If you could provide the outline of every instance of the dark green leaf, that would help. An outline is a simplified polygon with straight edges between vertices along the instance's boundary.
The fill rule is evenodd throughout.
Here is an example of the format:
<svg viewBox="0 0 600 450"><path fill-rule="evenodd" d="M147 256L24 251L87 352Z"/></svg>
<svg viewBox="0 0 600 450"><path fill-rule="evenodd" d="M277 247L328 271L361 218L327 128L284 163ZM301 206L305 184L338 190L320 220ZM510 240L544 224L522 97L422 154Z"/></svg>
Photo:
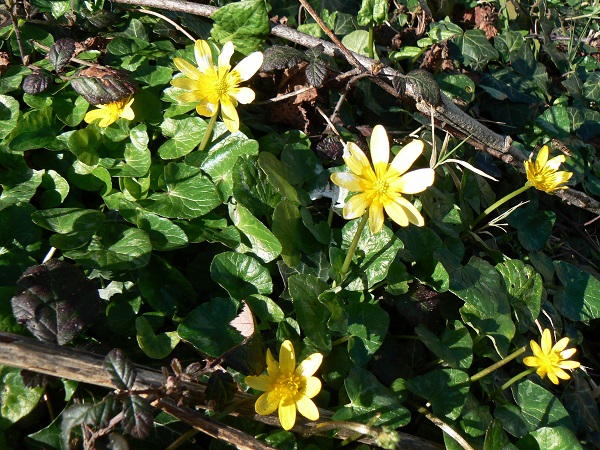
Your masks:
<svg viewBox="0 0 600 450"><path fill-rule="evenodd" d="M307 79L309 83L313 86L317 88L321 87L327 75L327 65L323 60L316 60L312 61L307 65L305 70Z"/></svg>
<svg viewBox="0 0 600 450"><path fill-rule="evenodd" d="M223 44L231 40L237 50L246 55L259 47L263 40L270 30L268 12L269 7L264 0L243 0L238 2L227 4L216 11L211 17L214 23L211 33L216 42Z"/></svg>
<svg viewBox="0 0 600 450"><path fill-rule="evenodd" d="M251 251L264 262L267 263L275 259L281 253L282 247L273 233L257 219L241 204L229 205L229 214L235 226L247 237L250 242Z"/></svg>
<svg viewBox="0 0 600 450"><path fill-rule="evenodd" d="M327 320L330 314L328 308L318 300L319 295L325 291L329 286L321 280L311 275L292 275L288 280L289 291L292 298L297 317L298 322L303 331L315 346L322 352L327 353L331 350L331 337L327 325Z"/></svg>
<svg viewBox="0 0 600 450"><path fill-rule="evenodd" d="M57 40L51 48L48 54L48 57L56 72L60 71L71 59L74 56L76 48L74 39L68 38L63 38L58 40Z"/></svg>
<svg viewBox="0 0 600 450"><path fill-rule="evenodd" d="M292 67L305 59L304 53L292 47L285 45L274 45L268 47L263 54L263 63L260 69L262 71L270 71Z"/></svg>
<svg viewBox="0 0 600 450"><path fill-rule="evenodd" d="M563 286L554 294L554 304L561 314L570 319L576 321L588 321L600 317L600 280L593 276L564 261L559 261L554 263L557 275Z"/></svg>
<svg viewBox="0 0 600 450"><path fill-rule="evenodd" d="M460 321L454 321L452 325L453 329L447 327L443 332L439 338L423 325L418 325L415 330L420 340L437 356L453 368L460 369L468 369L472 363L473 357L473 341L466 327L464 327Z"/></svg>
<svg viewBox="0 0 600 450"><path fill-rule="evenodd" d="M135 395L134 396L123 398L123 420L122 424L125 432L138 439L143 439L148 437L152 429L154 423L153 418L154 413L149 403L142 397Z"/></svg>
<svg viewBox="0 0 600 450"><path fill-rule="evenodd" d="M124 352L119 349L113 349L105 356L104 365L105 369L109 372L112 383L120 390L130 390L134 388L137 372L135 367L131 361Z"/></svg>
<svg viewBox="0 0 600 450"><path fill-rule="evenodd" d="M215 256L210 268L211 277L226 290L234 299L243 300L248 296L254 294L270 294L273 290L272 280L267 269L260 264L256 259L248 255L231 252L224 252Z"/></svg>
<svg viewBox="0 0 600 450"><path fill-rule="evenodd" d="M351 359L357 367L365 365L372 357L382 344L387 333L390 319L388 314L378 305L365 303L352 303L346 309L348 317L347 322L348 326L347 331L350 336L348 343L348 352Z"/></svg>

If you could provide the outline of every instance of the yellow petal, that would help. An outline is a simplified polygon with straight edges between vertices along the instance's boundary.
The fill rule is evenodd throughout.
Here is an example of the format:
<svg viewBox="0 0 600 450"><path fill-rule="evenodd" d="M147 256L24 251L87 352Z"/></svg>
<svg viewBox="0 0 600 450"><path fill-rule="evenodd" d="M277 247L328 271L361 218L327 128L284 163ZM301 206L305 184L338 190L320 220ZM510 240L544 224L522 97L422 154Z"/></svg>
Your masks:
<svg viewBox="0 0 600 450"><path fill-rule="evenodd" d="M532 340L530 342L530 346L535 357L536 356L538 358L542 358L544 355L543 351L537 343L536 341Z"/></svg>
<svg viewBox="0 0 600 450"><path fill-rule="evenodd" d="M279 377L279 365L278 363L272 355L270 349L267 349L266 361L267 363L267 371L270 377L275 378Z"/></svg>
<svg viewBox="0 0 600 450"><path fill-rule="evenodd" d="M343 217L347 220L354 219L360 217L365 213L366 209L370 205L371 201L365 194L360 193L352 196L346 203L343 209Z"/></svg>
<svg viewBox="0 0 600 450"><path fill-rule="evenodd" d="M171 85L176 87L182 89L189 91L194 91L194 92L199 90L199 82L193 79L185 77L179 77L171 80Z"/></svg>
<svg viewBox="0 0 600 450"><path fill-rule="evenodd" d="M402 197L397 197L396 201L404 210L409 222L415 225L420 227L424 225L425 223L424 219L419 211L411 202L406 199Z"/></svg>
<svg viewBox="0 0 600 450"><path fill-rule="evenodd" d="M288 399L282 399L279 405L279 418L281 425L284 430L288 430L294 427L296 417L296 404L292 400Z"/></svg>
<svg viewBox="0 0 600 450"><path fill-rule="evenodd" d="M219 69L224 68L228 69L230 66L230 59L234 52L234 46L232 42L228 41L224 45L218 58L218 65Z"/></svg>
<svg viewBox="0 0 600 450"><path fill-rule="evenodd" d="M242 88L238 88L237 92L233 95L238 102L242 104L248 104L255 100L255 94L253 90L249 88L245 87L240 87Z"/></svg>
<svg viewBox="0 0 600 450"><path fill-rule="evenodd" d="M93 109L95 110L88 111L84 117L84 121L89 124L95 121L96 120L105 118L106 112L104 109Z"/></svg>
<svg viewBox="0 0 600 450"><path fill-rule="evenodd" d="M297 375L305 377L311 377L317 371L321 364L323 360L323 355L319 353L314 353L301 362L296 369L295 372Z"/></svg>
<svg viewBox="0 0 600 450"><path fill-rule="evenodd" d="M357 177L354 173L348 172L336 172L331 174L331 179L334 184L350 191L355 192L359 192L364 190L362 184L361 178Z"/></svg>
<svg viewBox="0 0 600 450"><path fill-rule="evenodd" d="M383 208L380 204L371 203L369 210L369 226L372 234L376 234L380 231L382 227L384 222Z"/></svg>
<svg viewBox="0 0 600 450"><path fill-rule="evenodd" d="M541 342L541 348L543 355L547 355L551 352L552 348L552 338L550 329L545 329L543 332Z"/></svg>
<svg viewBox="0 0 600 450"><path fill-rule="evenodd" d="M221 107L221 114L224 122L228 130L233 133L239 130L239 117L236 110L235 106L229 101L222 100L220 105Z"/></svg>
<svg viewBox="0 0 600 450"><path fill-rule="evenodd" d="M534 356L528 356L523 359L523 363L527 366L532 367L536 367L540 366L540 363L538 358Z"/></svg>
<svg viewBox="0 0 600 450"><path fill-rule="evenodd" d="M580 367L581 366L580 362L574 361L562 361L559 365L560 368L565 369L572 370Z"/></svg>
<svg viewBox="0 0 600 450"><path fill-rule="evenodd" d="M572 348L566 350L560 351L560 356L562 360L568 359L570 358L576 353L577 349L576 348Z"/></svg>
<svg viewBox="0 0 600 450"><path fill-rule="evenodd" d="M566 157L564 155L560 155L550 159L546 164L545 166L546 170L553 171L555 171L559 169L560 165L566 161Z"/></svg>
<svg viewBox="0 0 600 450"><path fill-rule="evenodd" d="M259 397L255 404L255 411L260 415L266 415L270 414L276 410L279 406L280 402L280 396L271 391L263 394Z"/></svg>
<svg viewBox="0 0 600 450"><path fill-rule="evenodd" d="M204 73L211 67L213 67L212 54L209 44L203 40L197 40L194 47L195 57L198 68L200 72Z"/></svg>
<svg viewBox="0 0 600 450"><path fill-rule="evenodd" d="M196 111L197 111L199 115L206 117L211 117L217 112L217 108L214 105L203 100L203 101L196 106Z"/></svg>
<svg viewBox="0 0 600 450"><path fill-rule="evenodd" d="M308 419L314 421L319 419L319 411L313 401L306 396L302 396L296 403L297 408L301 415L302 415Z"/></svg>
<svg viewBox="0 0 600 450"><path fill-rule="evenodd" d="M552 347L552 352L560 353L561 352L567 347L569 343L569 337L565 337L561 339Z"/></svg>
<svg viewBox="0 0 600 450"><path fill-rule="evenodd" d="M245 81L249 79L258 71L261 66L263 62L263 54L260 52L254 52L248 56L238 63L232 71L238 72L240 77L240 81Z"/></svg>
<svg viewBox="0 0 600 450"><path fill-rule="evenodd" d="M178 70L182 72L184 76L193 80L198 80L203 74L193 65L186 60L179 58L174 58L174 63Z"/></svg>
<svg viewBox="0 0 600 450"><path fill-rule="evenodd" d="M312 398L316 396L320 391L322 387L321 381L317 378L311 376L305 379L306 383L304 393L308 398Z"/></svg>
<svg viewBox="0 0 600 450"><path fill-rule="evenodd" d="M385 173L389 160L389 151L390 149L388 137L386 131L382 125L376 125L373 130L370 142L371 157L373 165L375 169L377 178L381 178Z"/></svg>
<svg viewBox="0 0 600 450"><path fill-rule="evenodd" d="M549 153L549 149L547 145L544 145L540 150L537 155L535 163L535 167L537 172L540 172L546 164L548 160Z"/></svg>
<svg viewBox="0 0 600 450"><path fill-rule="evenodd" d="M566 372L560 368L554 368L554 371L553 371L556 376L561 379L566 380L570 379L570 375Z"/></svg>
<svg viewBox="0 0 600 450"><path fill-rule="evenodd" d="M547 372L548 379L554 384L557 385L559 384L559 381L556 374L552 372L548 371L550 372Z"/></svg>
<svg viewBox="0 0 600 450"><path fill-rule="evenodd" d="M406 194L413 194L423 192L425 189L433 184L435 176L434 170L430 169L420 169L405 174L399 178L396 182L393 183L393 187L399 192Z"/></svg>
<svg viewBox="0 0 600 450"><path fill-rule="evenodd" d="M130 105L133 101L133 100L127 104L123 109L120 115L120 117L125 119L128 120L132 120L135 118L135 114L133 110Z"/></svg>
<svg viewBox="0 0 600 450"><path fill-rule="evenodd" d="M271 389L273 384L272 379L264 374L259 376L247 376L244 380L247 385L252 388L262 391L267 391Z"/></svg>
<svg viewBox="0 0 600 450"><path fill-rule="evenodd" d="M400 175L405 173L422 153L424 146L423 142L419 140L414 140L403 147L393 160L391 164L398 172Z"/></svg>
<svg viewBox="0 0 600 450"><path fill-rule="evenodd" d="M287 340L282 343L280 350L279 359L279 368L282 373L294 373L296 365L295 354L293 346L291 341Z"/></svg>
<svg viewBox="0 0 600 450"><path fill-rule="evenodd" d="M344 148L343 157L344 161L350 170L357 175L364 175L365 172L372 171L370 163L368 159L364 153L357 145L352 142L348 142Z"/></svg>
<svg viewBox="0 0 600 450"><path fill-rule="evenodd" d="M403 207L399 204L395 202L389 202L384 207L386 212L390 219L399 225L403 227L407 227L409 225L409 221L406 213Z"/></svg>
<svg viewBox="0 0 600 450"><path fill-rule="evenodd" d="M547 374L547 368L545 365L541 364L540 364L537 369L536 372L541 378L544 378Z"/></svg>

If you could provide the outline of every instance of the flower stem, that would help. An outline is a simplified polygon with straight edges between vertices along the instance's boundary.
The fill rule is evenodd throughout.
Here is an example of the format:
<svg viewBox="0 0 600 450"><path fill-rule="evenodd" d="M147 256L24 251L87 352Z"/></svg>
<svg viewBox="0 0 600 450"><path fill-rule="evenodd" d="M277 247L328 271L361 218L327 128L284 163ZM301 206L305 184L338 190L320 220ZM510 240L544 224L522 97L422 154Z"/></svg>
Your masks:
<svg viewBox="0 0 600 450"><path fill-rule="evenodd" d="M470 226L470 229L473 229L477 223L478 223L486 216L491 212L506 202L510 200L531 187L530 185L526 184L525 185L497 201L486 209L474 220Z"/></svg>
<svg viewBox="0 0 600 450"><path fill-rule="evenodd" d="M374 59L374 52L373 48L374 40L374 23L371 21L369 28L368 41L368 54L369 58Z"/></svg>
<svg viewBox="0 0 600 450"><path fill-rule="evenodd" d="M500 392L506 389L516 382L517 381L532 373L536 371L536 368L531 368L527 370L526 370L515 376L502 385L496 392Z"/></svg>
<svg viewBox="0 0 600 450"><path fill-rule="evenodd" d="M211 137L214 126L219 112L219 107L211 117L202 141L199 147L199 151L203 151L209 142Z"/></svg>
<svg viewBox="0 0 600 450"><path fill-rule="evenodd" d="M486 376L522 354L526 351L526 347L523 346L511 354L499 361L477 373L470 378L470 382L476 381Z"/></svg>
<svg viewBox="0 0 600 450"><path fill-rule="evenodd" d="M369 213L368 209L363 215L357 229L353 239L348 250L345 260L342 267L340 271L340 279L342 283L348 270L357 246L361 235L364 228L367 222Z"/></svg>

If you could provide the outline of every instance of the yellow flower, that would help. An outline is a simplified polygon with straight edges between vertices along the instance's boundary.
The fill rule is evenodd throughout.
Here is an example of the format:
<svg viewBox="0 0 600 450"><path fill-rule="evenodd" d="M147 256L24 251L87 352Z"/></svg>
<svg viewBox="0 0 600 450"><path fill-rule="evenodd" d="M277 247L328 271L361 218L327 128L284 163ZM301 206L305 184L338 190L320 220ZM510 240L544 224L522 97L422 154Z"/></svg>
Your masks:
<svg viewBox="0 0 600 450"><path fill-rule="evenodd" d="M279 363L274 359L269 350L267 350L267 375L253 376L246 376L245 381L249 387L265 392L258 399L255 405L256 412L261 415L268 415L278 409L279 419L283 429L288 430L293 427L296 419L296 409L306 418L313 421L319 419L319 410L311 399L318 394L321 389L321 381L312 375L318 370L324 356L318 352L311 355L296 367L294 348L290 341L286 339L281 346Z"/></svg>
<svg viewBox="0 0 600 450"><path fill-rule="evenodd" d="M351 172L339 172L331 174L331 179L336 185L357 193L348 200L343 209L344 219L352 219L362 216L369 207L369 225L373 234L379 232L384 222L383 209L394 222L405 228L410 223L420 226L424 226L424 220L420 213L402 194L413 194L421 192L433 184L435 174L432 169L420 169L404 174L423 152L423 141L414 140L401 149L390 164L388 165L390 149L387 133L381 124L373 128L370 145L371 154L374 170L371 166L366 156L355 143L350 142L344 147L343 159Z"/></svg>
<svg viewBox="0 0 600 450"><path fill-rule="evenodd" d="M119 101L106 104L102 104L96 105L98 109L92 110L85 114L84 121L89 124L96 120L100 119L99 126L104 128L114 123L117 119L122 118L129 120L133 120L135 116L134 112L131 106L134 100L133 98L128 97Z"/></svg>
<svg viewBox="0 0 600 450"><path fill-rule="evenodd" d="M567 380L571 377L563 369L573 370L579 367L580 363L576 361L565 361L573 356L576 352L575 348L565 350L569 342L569 338L565 337L560 340L552 347L552 339L550 329L545 329L542 334L541 347L532 339L530 345L534 356L529 356L524 358L523 363L530 367L537 367L536 373L542 378L547 375L551 382L555 384L559 383L559 379Z"/></svg>
<svg viewBox="0 0 600 450"><path fill-rule="evenodd" d="M256 73L262 64L263 56L261 52L255 52L245 58L232 69L229 62L234 50L233 42L227 42L220 53L217 66L213 64L212 52L207 42L203 40L197 40L195 44L195 57L198 68L181 58L174 58L174 65L186 76L173 79L171 85L189 91L180 95L179 100L185 103L193 103L198 102L196 109L199 114L206 117L212 117L220 111L225 124L230 133L239 130L239 119L236 109L238 103L247 104L252 102L255 97L254 91L246 87L239 87L240 83L249 79Z"/></svg>
<svg viewBox="0 0 600 450"><path fill-rule="evenodd" d="M529 160L524 162L528 182L526 183L533 186L537 189L545 192L550 193L558 189L565 189L568 187L563 185L572 177L573 173L565 171L558 171L560 164L566 162L566 156L560 155L548 160L549 152L548 146L543 146L539 151L534 164L533 159L533 152L530 156Z"/></svg>

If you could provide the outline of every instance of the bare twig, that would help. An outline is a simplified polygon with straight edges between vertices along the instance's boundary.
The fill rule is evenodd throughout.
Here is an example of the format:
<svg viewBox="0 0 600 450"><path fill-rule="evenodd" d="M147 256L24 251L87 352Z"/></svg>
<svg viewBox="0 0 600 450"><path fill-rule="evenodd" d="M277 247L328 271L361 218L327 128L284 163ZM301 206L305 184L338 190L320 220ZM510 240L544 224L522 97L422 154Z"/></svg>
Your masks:
<svg viewBox="0 0 600 450"><path fill-rule="evenodd" d="M109 374L104 368L104 356L73 348L69 348L8 333L0 333L0 365L5 365L112 389L118 388L112 382ZM165 411L206 434L222 440L243 449L263 449L268 448L264 442L238 430L211 419L207 419L203 413L192 409L177 405L176 401L166 397L155 400L155 406ZM272 415L264 416L256 414L253 403L247 400L254 397L244 392L237 392L232 402L239 402L238 408L230 415L242 417L276 427L280 426L277 416ZM152 392L163 385L165 381L163 373L141 366L136 366L137 375L134 388L138 392ZM412 435L398 432L401 448L405 450L438 449L435 444ZM317 421L311 421L298 417L292 431L299 433L303 433L321 423L331 421L332 412L319 408L321 419ZM182 387L189 391L194 398L203 397L206 387L203 383L182 383ZM348 437L353 433L342 429L337 434L336 438L343 439ZM365 437L358 441L374 446L375 440ZM201 403L193 406L202 409L209 409Z"/></svg>
<svg viewBox="0 0 600 450"><path fill-rule="evenodd" d="M512 139L508 136L499 135L471 117L459 108L444 94L440 92L440 104L433 105L423 99L421 92L417 92L408 90L401 95L385 82L377 78L373 78L375 82L396 97L401 97L405 100L412 100L416 109L430 121L433 114L435 126L448 132L458 139L464 139L476 148L487 152L506 163L515 166L519 171L524 172L522 161L526 158L520 150L512 145ZM219 9L217 7L173 0L113 0L114 3L128 4L151 7L209 17ZM273 24L271 28L271 34L309 48L321 45L327 55L337 57L346 57L341 48L332 43L305 34L293 29L280 25ZM570 189L556 191L555 194L565 202L589 211L595 214L600 214L600 202L582 192ZM352 58L350 62L357 60L359 65L372 72L376 70L380 74L388 79L403 78L404 75L389 67L382 67L380 62L350 51Z"/></svg>

